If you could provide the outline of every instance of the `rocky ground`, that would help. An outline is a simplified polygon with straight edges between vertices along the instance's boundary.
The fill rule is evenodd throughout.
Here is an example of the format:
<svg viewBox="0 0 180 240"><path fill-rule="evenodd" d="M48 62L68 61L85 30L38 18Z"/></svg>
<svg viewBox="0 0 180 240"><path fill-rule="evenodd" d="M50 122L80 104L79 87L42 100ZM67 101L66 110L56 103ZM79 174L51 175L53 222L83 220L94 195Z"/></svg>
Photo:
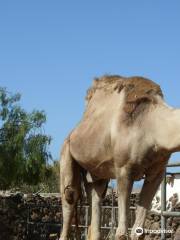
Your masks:
<svg viewBox="0 0 180 240"><path fill-rule="evenodd" d="M60 224L62 220L61 203L59 196L53 196L25 195L19 194L12 194L8 196L0 195L0 240L21 240L25 239L36 240L56 240L61 229L61 225ZM111 217L112 195L110 194L104 199L103 203L102 226L110 229L112 225ZM173 230L173 234L169 233L167 235L167 240L180 240L180 218L171 217L167 219L167 229ZM146 220L145 227L146 229L155 230L160 230L160 216L150 211ZM88 220L86 217L86 212L88 211L88 207L79 207L78 210L80 217L78 221L80 225L85 225ZM145 236L145 240L160 240L160 233L150 233ZM135 206L138 200L138 194L131 194L131 206ZM109 229L103 229L102 232L105 239L111 239L110 234L108 238ZM81 239L85 239L85 233L84 228L79 228L79 234L81 235ZM134 218L134 210L131 210L130 223L129 228L133 224ZM117 208L114 208L115 221L113 225L117 226ZM117 207L117 197L114 192L113 199L113 205ZM72 227L71 239L75 239L75 229ZM180 204L176 204L174 211L180 211ZM81 203L81 205L87 206L87 202L85 198ZM75 224L75 218L73 218L73 224Z"/></svg>

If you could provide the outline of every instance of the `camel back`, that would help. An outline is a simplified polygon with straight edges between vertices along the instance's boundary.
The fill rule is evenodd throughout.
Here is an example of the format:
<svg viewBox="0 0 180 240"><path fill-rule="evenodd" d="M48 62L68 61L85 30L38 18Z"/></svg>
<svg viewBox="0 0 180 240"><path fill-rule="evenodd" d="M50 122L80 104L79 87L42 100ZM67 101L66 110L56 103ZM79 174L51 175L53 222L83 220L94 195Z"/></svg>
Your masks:
<svg viewBox="0 0 180 240"><path fill-rule="evenodd" d="M125 92L125 103L124 110L128 119L134 119L138 116L140 112L144 111L150 103L156 103L156 100L157 101L155 96L159 95L159 96L163 97L163 94L161 89L159 85L152 81L148 79L141 77L131 77L127 78L116 75L111 75L113 76L104 76L100 78L96 78L93 83L92 87L87 91L86 99L89 104L90 101L94 95L97 91L102 90L106 92L106 95L111 94L116 90L119 94L124 88Z"/></svg>

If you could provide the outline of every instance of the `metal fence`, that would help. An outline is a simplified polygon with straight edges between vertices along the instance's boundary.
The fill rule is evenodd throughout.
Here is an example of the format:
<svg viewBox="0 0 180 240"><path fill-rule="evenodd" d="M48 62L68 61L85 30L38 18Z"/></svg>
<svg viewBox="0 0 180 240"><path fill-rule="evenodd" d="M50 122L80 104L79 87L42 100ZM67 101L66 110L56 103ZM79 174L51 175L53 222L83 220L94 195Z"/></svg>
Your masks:
<svg viewBox="0 0 180 240"><path fill-rule="evenodd" d="M40 210L40 208L47 208L47 206L48 205L30 205L28 211L27 227L27 231L28 239L34 240L38 239L39 240L47 240L51 239L55 240L58 239L59 235L57 235L61 230L62 225L57 221L54 222L50 220L44 221L39 221L33 222L31 216L31 212L35 209ZM111 204L107 205L102 205L101 208L102 212L101 223L101 231L102 239L107 240L114 239L115 235L115 231L117 227L118 223L118 211L117 202L114 198L114 189L112 188ZM162 230L166 229L166 218L171 216L174 217L180 217L180 212L172 212L166 211L166 174L170 175L175 173L166 172L163 180L161 186L161 240L166 240L166 233ZM79 218L78 220L79 224L78 226L79 238L81 240L87 239L88 229L90 222L90 210L88 205L79 205L77 209ZM129 226L129 231L130 231L135 219L135 207L130 207ZM76 239L76 230L77 232L76 226L72 224L71 230L71 234L70 239ZM62 207L58 205L52 205L48 207L48 208L54 214ZM170 164L166 167L179 167L180 163L175 164Z"/></svg>
<svg viewBox="0 0 180 240"><path fill-rule="evenodd" d="M173 173L169 172L166 171L162 182L161 185L161 240L166 240L166 234L164 230L166 229L166 218L169 217L180 217L180 212L170 212L166 211L166 175L180 174L180 172ZM173 164L168 164L167 168L168 167L180 167L180 163L171 163Z"/></svg>
<svg viewBox="0 0 180 240"><path fill-rule="evenodd" d="M55 220L50 218L45 220L45 212L48 211L47 216L50 212L54 217L56 214L56 212L61 212L61 205L56 204L52 205L32 203L28 205L27 228L27 240L43 240L58 239L61 230L62 224ZM118 223L118 211L117 200L114 196L114 190L113 187L111 191L108 195L109 198L104 201L104 205L101 206L101 239L106 240L114 239L115 233ZM77 209L78 221L78 239L83 240L87 239L89 224L90 226L90 207L86 204L81 204L83 205L78 205ZM130 207L129 225L129 229L131 228L135 219L135 207ZM72 219L72 222L70 238L71 240L77 239L76 236L77 229L75 225L74 219ZM133 205L137 198L136 194L131 194L131 200ZM33 220L33 215L41 216ZM62 220L62 214L60 219Z"/></svg>
<svg viewBox="0 0 180 240"><path fill-rule="evenodd" d="M32 211L35 211L43 208L47 208L47 206L40 205L38 206L30 206L29 209L29 213L27 221L28 228L27 229L27 235L29 240L37 240L35 239L42 240L57 239L58 235L61 230L62 225L58 223L51 221L38 221L34 222L31 218L30 216ZM101 239L108 240L112 240L115 235L115 231L117 227L118 223L118 207L116 206L101 206L102 215L101 220ZM84 205L82 206L78 206L78 217L79 215L78 224L78 234L79 240L83 240L87 239L88 232L88 228L90 224L90 210L88 205ZM131 207L130 214L129 230L132 227L134 220L135 215L134 212L135 207ZM76 239L77 230L75 224L72 224L71 228L70 239L74 240L75 239ZM51 206L51 211L54 212L60 206Z"/></svg>

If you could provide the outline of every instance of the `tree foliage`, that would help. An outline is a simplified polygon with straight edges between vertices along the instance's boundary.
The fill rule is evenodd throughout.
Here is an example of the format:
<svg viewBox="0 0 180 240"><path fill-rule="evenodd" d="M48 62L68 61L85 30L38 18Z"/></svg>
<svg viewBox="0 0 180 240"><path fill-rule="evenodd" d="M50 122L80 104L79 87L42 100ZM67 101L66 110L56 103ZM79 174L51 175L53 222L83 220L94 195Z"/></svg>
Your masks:
<svg viewBox="0 0 180 240"><path fill-rule="evenodd" d="M53 164L49 164L45 170L45 174L42 176L44 176L43 181L43 192L53 192L58 193L60 189L60 175L59 177L60 171L60 166L59 161L53 161Z"/></svg>
<svg viewBox="0 0 180 240"><path fill-rule="evenodd" d="M34 111L30 113L24 110L19 104L20 98L21 98L20 94L15 94L13 95L8 92L4 88L0 88L0 189L6 189L12 186L17 186L23 183L30 184L37 184L45 176L43 176L47 170L47 165L48 161L51 157L48 147L52 139L44 133L43 126L46 121L46 114L42 111Z"/></svg>

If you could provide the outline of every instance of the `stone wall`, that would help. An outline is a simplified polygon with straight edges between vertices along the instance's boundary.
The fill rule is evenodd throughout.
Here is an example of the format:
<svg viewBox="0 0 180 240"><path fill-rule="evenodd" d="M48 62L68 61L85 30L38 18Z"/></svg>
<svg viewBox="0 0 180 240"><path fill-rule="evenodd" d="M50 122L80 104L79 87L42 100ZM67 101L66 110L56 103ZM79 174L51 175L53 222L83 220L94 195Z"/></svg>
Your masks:
<svg viewBox="0 0 180 240"><path fill-rule="evenodd" d="M0 196L0 240L21 240L25 239L36 240L54 240L58 239L59 233L61 229L61 225L62 216L60 200L59 196L56 195L44 196L23 195L19 193L17 194L12 194L9 196ZM111 227L111 215L112 195L109 194L103 201L103 205L106 206L103 210L102 219L102 226L107 227ZM174 218L172 217L167 219L167 229L173 230L173 234L167 234L167 240L173 239L180 240L180 234L180 218ZM156 230L160 230L160 216L154 213L150 212L149 213L146 220L145 227L147 229ZM86 207L78 207L79 217L79 225L85 225L86 218L85 220ZM160 234L148 233L145 238L147 240L155 240L160 239ZM138 194L131 194L131 206L135 206L138 200ZM85 239L85 232L83 228L80 228L81 239ZM129 227L133 224L134 218L134 212L132 209L131 214L131 219ZM103 232L104 240L106 236L107 237L109 230L104 228ZM114 202L113 206L117 206L117 197L115 193L113 196ZM85 198L80 204L87 207L87 202ZM75 239L74 233L75 233L73 226L72 228L71 239ZM180 211L180 203L175 207L174 211ZM115 225L117 225L117 209L115 209ZM73 219L73 224L75 224L75 219Z"/></svg>

